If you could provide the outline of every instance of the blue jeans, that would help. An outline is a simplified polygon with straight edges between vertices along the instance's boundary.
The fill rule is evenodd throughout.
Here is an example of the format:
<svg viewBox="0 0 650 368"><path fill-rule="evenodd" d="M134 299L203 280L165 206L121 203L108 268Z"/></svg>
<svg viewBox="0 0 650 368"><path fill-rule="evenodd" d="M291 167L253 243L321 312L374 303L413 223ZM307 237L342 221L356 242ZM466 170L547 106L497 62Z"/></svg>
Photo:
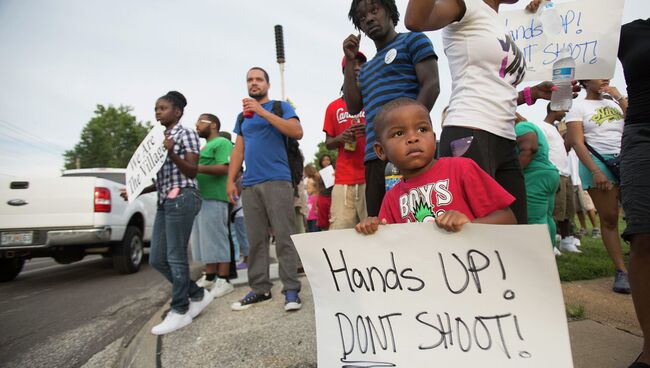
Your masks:
<svg viewBox="0 0 650 368"><path fill-rule="evenodd" d="M246 231L245 222L245 218L242 216L238 217L235 217L235 223L234 221L237 243L238 241L239 250L243 256L248 257L249 255L249 245L247 236Z"/></svg>
<svg viewBox="0 0 650 368"><path fill-rule="evenodd" d="M182 188L178 196L173 199L166 199L163 204L158 206L153 228L149 261L150 265L162 274L172 285L172 294L171 309L177 313L182 314L186 313L189 307L189 300L200 300L203 296L203 289L197 286L195 282L190 279L188 256L188 244L194 219L201 207L201 200L197 190L190 188Z"/></svg>

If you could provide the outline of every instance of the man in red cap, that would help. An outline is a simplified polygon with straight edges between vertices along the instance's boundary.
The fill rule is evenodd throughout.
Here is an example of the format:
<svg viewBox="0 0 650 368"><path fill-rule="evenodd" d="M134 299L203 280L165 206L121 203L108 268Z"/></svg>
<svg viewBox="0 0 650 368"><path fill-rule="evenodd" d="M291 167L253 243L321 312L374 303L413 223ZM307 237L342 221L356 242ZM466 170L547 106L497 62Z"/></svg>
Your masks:
<svg viewBox="0 0 650 368"><path fill-rule="evenodd" d="M326 135L326 148L331 149L338 149L338 157L336 163L335 183L332 192L332 201L330 213L330 229L341 229L352 228L367 216L365 197L365 181L364 160L365 138L365 113L362 109L357 115L349 115L343 95L330 103L326 110L323 129ZM354 74L358 75L362 64L366 62L366 57L363 53L359 52L354 60L348 64L343 56L342 65L344 74L346 68L354 68Z"/></svg>

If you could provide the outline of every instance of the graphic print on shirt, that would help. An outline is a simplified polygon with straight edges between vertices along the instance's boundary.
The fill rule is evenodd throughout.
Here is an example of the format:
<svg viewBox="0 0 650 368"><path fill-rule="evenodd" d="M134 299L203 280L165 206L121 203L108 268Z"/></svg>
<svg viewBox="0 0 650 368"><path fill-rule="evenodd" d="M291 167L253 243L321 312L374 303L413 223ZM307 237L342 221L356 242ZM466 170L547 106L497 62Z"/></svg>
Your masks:
<svg viewBox="0 0 650 368"><path fill-rule="evenodd" d="M599 126L601 126L606 122L615 122L623 120L624 118L623 114L617 109L613 107L607 106L602 106L597 108L595 114L590 119Z"/></svg>
<svg viewBox="0 0 650 368"><path fill-rule="evenodd" d="M349 119L358 119L365 118L365 112L366 111L362 110L357 114L355 115L351 115L347 110L342 107L341 107L336 110L336 114L337 122L340 124L344 123Z"/></svg>
<svg viewBox="0 0 650 368"><path fill-rule="evenodd" d="M400 217L407 222L434 222L435 218L445 213L445 210L439 207L447 206L452 203L453 197L449 189L449 179L444 179L431 184L427 184L419 187L410 189L409 192L402 194L399 198Z"/></svg>
<svg viewBox="0 0 650 368"><path fill-rule="evenodd" d="M516 74L515 78L510 84L514 86L518 85L523 79L525 74L526 64L522 51L518 48L509 35L505 35L505 40L498 39L502 49L506 54L502 61L499 73L501 78L505 78L506 74L511 76ZM514 58L508 65L508 61L511 54Z"/></svg>

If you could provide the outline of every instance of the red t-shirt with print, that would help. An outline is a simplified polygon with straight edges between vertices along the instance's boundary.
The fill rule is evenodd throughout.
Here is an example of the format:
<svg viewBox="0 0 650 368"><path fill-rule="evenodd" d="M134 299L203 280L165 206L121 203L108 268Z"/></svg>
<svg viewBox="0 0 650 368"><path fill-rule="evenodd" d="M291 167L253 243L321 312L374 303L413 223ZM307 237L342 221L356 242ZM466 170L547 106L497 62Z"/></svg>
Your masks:
<svg viewBox="0 0 650 368"><path fill-rule="evenodd" d="M471 220L485 216L497 210L503 209L514 202L514 198L491 177L486 173L471 159L460 157L439 158L429 170L418 176L407 180L402 179L384 197L379 215L379 219L386 219L388 223L423 222L433 222L437 216L449 210L455 210L464 214Z"/></svg>
<svg viewBox="0 0 650 368"><path fill-rule="evenodd" d="M365 135L362 135L357 138L355 151L348 151L341 145L338 150L338 156L336 162L335 184L351 185L365 183L364 151L365 147ZM365 124L365 113L363 110L357 115L349 115L345 102L343 98L338 98L327 106L324 122L323 130L328 136L336 137L341 134L351 125L356 122L356 117L359 117L359 123Z"/></svg>

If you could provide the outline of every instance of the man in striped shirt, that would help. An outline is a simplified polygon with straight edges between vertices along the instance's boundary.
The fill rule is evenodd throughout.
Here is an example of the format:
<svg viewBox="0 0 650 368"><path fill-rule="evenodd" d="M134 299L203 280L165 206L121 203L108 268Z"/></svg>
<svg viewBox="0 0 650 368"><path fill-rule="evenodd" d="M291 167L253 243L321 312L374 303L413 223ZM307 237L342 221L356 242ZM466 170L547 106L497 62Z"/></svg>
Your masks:
<svg viewBox="0 0 650 368"><path fill-rule="evenodd" d="M430 111L439 95L439 86L437 58L430 40L425 34L417 32L397 33L395 27L399 20L399 14L394 0L353 0L348 16L357 28L370 38L375 44L377 51L376 55L363 65L358 77L359 85L353 68L345 69L344 95L349 114L354 115L365 109L366 119L366 140L364 157L366 186L366 199L368 216L377 216L385 193L384 178L385 162L379 159L373 149L376 140L373 119L384 104L400 97L407 97L418 100ZM361 35L348 35L343 44L346 61L351 62L356 59L359 49Z"/></svg>

